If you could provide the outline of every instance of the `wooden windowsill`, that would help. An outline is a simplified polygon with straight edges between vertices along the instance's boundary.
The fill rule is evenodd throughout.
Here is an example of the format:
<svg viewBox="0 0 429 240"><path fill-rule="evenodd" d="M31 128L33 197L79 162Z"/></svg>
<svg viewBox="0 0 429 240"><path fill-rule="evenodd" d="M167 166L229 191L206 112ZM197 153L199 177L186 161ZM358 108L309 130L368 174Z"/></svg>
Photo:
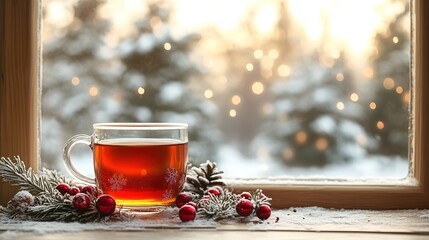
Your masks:
<svg viewBox="0 0 429 240"><path fill-rule="evenodd" d="M74 223L12 221L0 219L0 239L131 239L212 239L216 238L233 239L256 239L260 237L276 239L280 237L291 239L342 239L429 239L429 210L388 210L384 211L364 210L341 210L312 207L307 208L291 208L280 210L275 210L269 220L262 222L255 218L250 221L225 220L217 222L198 219L193 222L182 223L177 217L177 208L158 215L132 220L127 222L93 223L82 224Z"/></svg>
<svg viewBox="0 0 429 240"><path fill-rule="evenodd" d="M215 230L183 230L161 229L155 230L131 231L92 231L73 233L55 233L44 236L36 235L29 233L24 233L7 239L21 239L25 240L50 239L60 239L64 240L79 239L116 239L131 240L136 239L143 240L166 239L171 240L175 239L200 240L220 239L224 240L229 239L235 240L248 239L275 239L316 240L342 240L346 239L351 240L374 239L380 240L381 239L398 240L411 239L416 240L425 239L429 239L428 236L416 234L399 234L379 233L339 232L316 232L276 231L233 231L223 230L219 231Z"/></svg>

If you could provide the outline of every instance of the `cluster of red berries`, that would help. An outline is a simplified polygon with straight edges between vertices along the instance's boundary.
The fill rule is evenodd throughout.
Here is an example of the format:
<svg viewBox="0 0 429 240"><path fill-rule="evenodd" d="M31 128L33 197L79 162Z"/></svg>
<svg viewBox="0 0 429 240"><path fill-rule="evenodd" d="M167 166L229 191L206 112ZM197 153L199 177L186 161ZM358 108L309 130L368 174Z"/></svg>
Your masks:
<svg viewBox="0 0 429 240"><path fill-rule="evenodd" d="M255 207L253 202L252 201L252 195L248 192L243 192L239 195L241 199L237 202L236 206L236 210L239 215L242 216L248 216L252 214L254 210ZM256 215L259 219L264 220L268 219L270 217L271 213L271 209L269 205L263 204L259 206L258 206L256 210ZM261 193L261 196L258 197L262 200L266 198L266 196L265 195Z"/></svg>
<svg viewBox="0 0 429 240"><path fill-rule="evenodd" d="M210 199L210 195L205 195L199 200L198 204L192 201L193 199L191 195L185 192L181 192L176 199L176 205L179 209L179 217L183 222L195 220L198 207L203 207L208 200ZM235 206L237 214L245 217L249 216L253 213L255 209L255 205L252 199L252 195L248 192L244 192L239 195L240 197ZM256 215L259 219L264 220L268 219L271 214L271 210L270 206L266 204L261 204L256 209ZM211 188L207 190L207 194L210 194L214 196L219 196L222 192L217 188ZM262 200L267 197L261 193L260 199Z"/></svg>
<svg viewBox="0 0 429 240"><path fill-rule="evenodd" d="M114 198L109 195L105 194L101 194L96 187L90 185L86 186L71 187L67 184L61 183L56 186L56 189L63 195L68 194L71 198L72 202L72 206L78 211L83 211L87 210L90 206L92 201L95 201L95 206L97 210L102 216L106 216L111 215L115 211L116 207L116 202Z"/></svg>

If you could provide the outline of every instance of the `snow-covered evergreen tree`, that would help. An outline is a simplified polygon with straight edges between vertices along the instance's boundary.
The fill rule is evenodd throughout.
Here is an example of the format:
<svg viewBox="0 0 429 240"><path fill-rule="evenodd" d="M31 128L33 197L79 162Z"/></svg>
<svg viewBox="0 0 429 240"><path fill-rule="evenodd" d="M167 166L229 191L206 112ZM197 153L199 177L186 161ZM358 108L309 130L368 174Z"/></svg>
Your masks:
<svg viewBox="0 0 429 240"><path fill-rule="evenodd" d="M364 120L362 124L371 135L374 140L374 144L371 148L371 153L392 156L408 157L409 126L410 76L410 35L409 30L410 19L409 6L406 1L391 1L401 3L402 9L392 19L388 24L387 28L377 34L374 39L375 53L372 60L373 64L374 74L372 82L372 87L375 93L374 95L372 108L366 107L366 111Z"/></svg>
<svg viewBox="0 0 429 240"><path fill-rule="evenodd" d="M64 29L64 35L54 36L44 44L44 50L42 134L43 143L42 156L45 164L60 169L62 165L62 148L69 137L81 133L91 134L93 122L183 122L189 124L189 159L195 163L204 161L212 156L212 146L219 138L220 134L207 118L216 113L216 107L203 99L200 80L202 69L198 62L193 61L190 56L193 46L200 38L194 34L177 37L173 37L169 23L169 10L148 2L148 13L137 20L135 26L137 31L121 40L117 46L111 46L105 43L106 37L110 33L109 20L104 20L98 15L98 11L107 1L79 0L74 6L74 20Z"/></svg>
<svg viewBox="0 0 429 240"><path fill-rule="evenodd" d="M362 113L361 107L357 104L350 102L349 97L353 90L353 79L349 69L345 65L343 56L336 60L334 66L326 66L320 62L317 54L312 57L304 59L291 67L295 70L286 80L277 82L271 89L276 97L273 109L273 115L271 121L267 122L266 128L268 145L274 157L283 161L286 165L297 166L320 166L335 162L343 162L366 153L364 148L355 140L358 136L367 136L364 130L357 121ZM341 77L336 76L341 73Z"/></svg>
<svg viewBox="0 0 429 240"><path fill-rule="evenodd" d="M121 113L113 115L111 120L121 122L125 121L140 122L182 122L189 123L190 157L194 163L202 162L213 156L215 142L219 140L220 135L214 126L214 122L210 120L216 112L216 107L204 99L203 90L203 70L201 65L194 61L190 56L193 47L201 37L196 34L189 34L178 38L173 36L169 24L169 11L156 4L151 4L147 15L136 23L136 34L128 36L119 43L118 50L118 55L125 68L121 76L115 84L115 88L119 91L122 97Z"/></svg>
<svg viewBox="0 0 429 240"><path fill-rule="evenodd" d="M105 95L105 86L119 76L112 67L113 61L102 59L101 56L105 48L105 44L103 39L109 28L109 22L101 19L97 16L97 9L102 5L103 1L81 0L71 9L72 15L72 21L60 32L64 34L55 34L43 44L43 54L42 111L41 139L43 143L41 151L43 163L50 167L62 168L62 150L68 138L79 133L91 133L93 124L97 119L97 115L106 105L110 100L100 97Z"/></svg>

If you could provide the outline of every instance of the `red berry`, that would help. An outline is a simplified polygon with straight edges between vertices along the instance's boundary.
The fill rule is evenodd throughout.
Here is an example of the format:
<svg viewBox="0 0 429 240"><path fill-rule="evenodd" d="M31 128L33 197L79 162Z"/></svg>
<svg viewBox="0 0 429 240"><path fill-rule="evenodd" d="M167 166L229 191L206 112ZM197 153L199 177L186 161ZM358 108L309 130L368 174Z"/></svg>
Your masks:
<svg viewBox="0 0 429 240"><path fill-rule="evenodd" d="M185 192L183 192L179 194L176 199L176 205L179 209L180 208L187 203L191 201L192 201L192 197L190 196L191 195Z"/></svg>
<svg viewBox="0 0 429 240"><path fill-rule="evenodd" d="M69 191L70 187L68 184L64 183L61 183L57 185L56 188L59 192L63 195Z"/></svg>
<svg viewBox="0 0 429 240"><path fill-rule="evenodd" d="M96 201L96 207L99 213L104 216L111 215L115 210L116 206L116 202L114 198L109 195L105 194L103 194L99 196Z"/></svg>
<svg viewBox="0 0 429 240"><path fill-rule="evenodd" d="M212 194L216 196L219 196L221 193L219 189L214 187L209 189L208 188L207 192Z"/></svg>
<svg viewBox="0 0 429 240"><path fill-rule="evenodd" d="M88 186L90 185L82 187L81 191L80 192L84 193L90 196L97 197L98 193L97 189L93 186Z"/></svg>
<svg viewBox="0 0 429 240"><path fill-rule="evenodd" d="M196 203L191 201L191 202L186 203L185 205L188 205L193 206L197 211L198 208Z"/></svg>
<svg viewBox="0 0 429 240"><path fill-rule="evenodd" d="M72 202L72 204L74 208L80 211L83 210L87 209L90 205L90 199L88 195L83 193L78 193L73 197Z"/></svg>
<svg viewBox="0 0 429 240"><path fill-rule="evenodd" d="M253 207L254 207L252 202L248 200L243 198L244 199L239 200L239 201L236 205L236 209L237 213L241 216L249 216L253 211Z"/></svg>
<svg viewBox="0 0 429 240"><path fill-rule="evenodd" d="M189 205L185 205L181 207L179 211L179 217L181 220L181 221L185 222L194 220L196 216L196 210L193 206Z"/></svg>
<svg viewBox="0 0 429 240"><path fill-rule="evenodd" d="M270 217L271 213L271 208L267 205L261 205L261 207L260 205L256 211L256 214L259 219L264 220L268 219Z"/></svg>
<svg viewBox="0 0 429 240"><path fill-rule="evenodd" d="M251 200L252 196L249 192L242 192L240 195L240 197L248 200Z"/></svg>
<svg viewBox="0 0 429 240"><path fill-rule="evenodd" d="M75 187L71 187L68 191L68 195L69 194L73 196L80 192L79 188Z"/></svg>

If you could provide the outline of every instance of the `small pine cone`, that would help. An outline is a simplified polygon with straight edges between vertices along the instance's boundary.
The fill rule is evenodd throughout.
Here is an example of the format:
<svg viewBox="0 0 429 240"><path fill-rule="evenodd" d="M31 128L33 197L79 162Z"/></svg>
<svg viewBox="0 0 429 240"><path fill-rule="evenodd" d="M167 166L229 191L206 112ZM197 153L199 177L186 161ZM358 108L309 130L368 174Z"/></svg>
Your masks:
<svg viewBox="0 0 429 240"><path fill-rule="evenodd" d="M208 188L217 186L222 187L226 186L226 185L222 178L223 172L218 170L215 163L208 160L206 161L208 162L200 164L200 167L191 167L188 171L184 191L196 193L202 196Z"/></svg>

